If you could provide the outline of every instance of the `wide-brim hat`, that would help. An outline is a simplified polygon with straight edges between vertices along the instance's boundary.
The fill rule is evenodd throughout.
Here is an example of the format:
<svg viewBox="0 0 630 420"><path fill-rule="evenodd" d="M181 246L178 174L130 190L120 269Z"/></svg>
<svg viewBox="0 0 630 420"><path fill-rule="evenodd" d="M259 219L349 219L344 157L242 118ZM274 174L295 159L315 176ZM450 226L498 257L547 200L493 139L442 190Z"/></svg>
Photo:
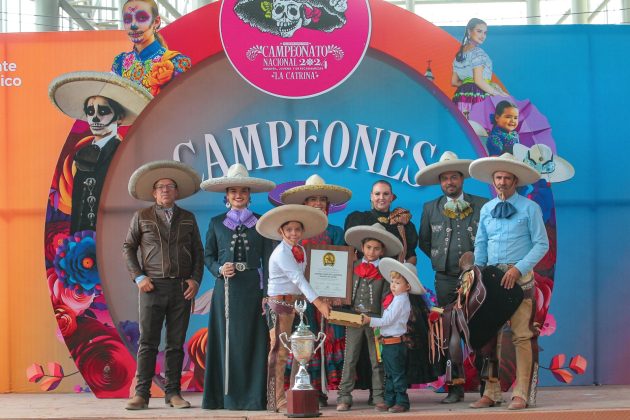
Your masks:
<svg viewBox="0 0 630 420"><path fill-rule="evenodd" d="M403 249L403 246L400 240L393 234L388 232L380 223L376 223L372 225L361 225L350 228L345 232L344 238L346 243L358 250L362 250L362 241L367 238L379 240L385 246L384 253L385 256L395 256L401 253Z"/></svg>
<svg viewBox="0 0 630 420"><path fill-rule="evenodd" d="M421 295L426 293L426 290L419 279L415 265L408 263L402 263L395 259L386 257L380 260L378 268L385 280L391 283L390 273L393 271L400 273L406 280L410 286L410 293L416 295Z"/></svg>
<svg viewBox="0 0 630 420"><path fill-rule="evenodd" d="M518 160L511 153L505 153L500 156L487 157L474 160L470 165L470 175L474 178L478 180L489 184L493 184L493 174L498 171L502 171L510 173L514 175L518 178L518 182L517 186L522 186L534 183L540 179L540 173L530 166Z"/></svg>
<svg viewBox="0 0 630 420"><path fill-rule="evenodd" d="M94 96L101 96L117 102L125 111L125 115L122 119L121 125L131 125L146 106L154 98L151 94L139 85L127 79L112 73L88 71L78 71L64 74L54 79L49 86L49 96L54 105L62 112L72 118L82 120L86 120L84 109L84 104L87 99Z"/></svg>
<svg viewBox="0 0 630 420"><path fill-rule="evenodd" d="M206 180L201 183L201 189L210 192L225 192L227 188L234 187L248 187L251 193L266 192L270 191L275 187L275 183L269 180L249 176L249 173L244 165L238 163L230 166L225 176L217 178L213 178Z"/></svg>
<svg viewBox="0 0 630 420"><path fill-rule="evenodd" d="M343 187L331 184L326 184L323 178L316 174L309 177L303 185L291 188L282 193L281 198L282 202L286 204L303 204L308 197L317 196L326 196L331 204L341 204L347 202L352 196L351 190Z"/></svg>
<svg viewBox="0 0 630 420"><path fill-rule="evenodd" d="M200 176L193 168L186 164L180 162L167 160L160 160L147 163L138 168L130 177L128 187L129 194L134 198L145 201L155 201L153 194L153 188L156 181L167 178L173 180L177 185L178 195L178 199L183 199L192 195L199 191Z"/></svg>
<svg viewBox="0 0 630 420"><path fill-rule="evenodd" d="M554 154L550 147L544 144L536 144L528 148L528 147L521 144L515 144L513 147L513 153L516 159L527 164L539 172L543 178L552 183L565 181L571 179L575 173L573 166L566 160Z"/></svg>
<svg viewBox="0 0 630 420"><path fill-rule="evenodd" d="M440 183L440 174L447 172L453 171L462 173L465 179L470 176L469 167L473 160L469 159L459 159L455 153L450 151L446 151L441 156L438 162L426 166L419 171L415 176L415 180L418 185L432 185Z"/></svg>
<svg viewBox="0 0 630 420"><path fill-rule="evenodd" d="M256 225L256 230L263 236L269 239L276 240L282 240L282 237L278 231L283 224L293 221L300 222L305 229L301 239L306 239L321 233L328 227L328 218L322 211L316 208L299 204L287 204L273 209L267 212L260 217Z"/></svg>

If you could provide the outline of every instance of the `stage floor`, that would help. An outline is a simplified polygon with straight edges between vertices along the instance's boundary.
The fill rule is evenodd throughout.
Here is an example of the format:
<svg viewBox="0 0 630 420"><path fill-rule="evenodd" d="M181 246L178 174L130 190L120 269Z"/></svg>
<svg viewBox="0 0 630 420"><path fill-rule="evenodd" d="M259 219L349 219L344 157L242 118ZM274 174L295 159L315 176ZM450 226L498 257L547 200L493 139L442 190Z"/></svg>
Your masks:
<svg viewBox="0 0 630 420"><path fill-rule="evenodd" d="M463 417L477 419L505 417L510 420L522 419L526 420L541 419L567 420L582 419L630 419L630 386L594 386L592 387L547 387L539 389L538 398L538 407L517 412L509 411L504 407L474 410L468 408L468 404L477 398L477 394L468 393L464 402L451 405L442 405L437 402L445 395L426 390L411 390L409 394L411 401L411 411L403 414L379 413L367 405L367 391L355 391L353 410L343 413L336 412L334 404L321 409L322 417L341 417L348 418L359 417L363 419L391 416L408 418L425 417L444 419L453 419ZM186 394L186 398L192 402L194 408L181 410L166 407L160 397L151 400L149 410L135 411L124 410L125 400L119 399L98 400L89 394L50 394L0 394L0 418L90 418L94 419L107 418L226 418L253 418L262 419L285 418L285 416L261 411L200 410L201 394L197 393ZM331 392L328 399L335 402L336 392Z"/></svg>

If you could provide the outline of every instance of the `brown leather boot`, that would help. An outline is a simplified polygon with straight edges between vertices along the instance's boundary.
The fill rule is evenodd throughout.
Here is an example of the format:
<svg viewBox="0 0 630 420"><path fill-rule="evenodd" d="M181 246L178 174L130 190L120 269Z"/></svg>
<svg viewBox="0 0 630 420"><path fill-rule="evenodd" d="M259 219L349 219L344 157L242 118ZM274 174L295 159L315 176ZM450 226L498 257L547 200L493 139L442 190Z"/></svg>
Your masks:
<svg viewBox="0 0 630 420"><path fill-rule="evenodd" d="M125 409L130 410L140 410L147 409L148 407L148 400L146 400L142 397L138 395L135 395L135 396L129 399L126 404Z"/></svg>
<svg viewBox="0 0 630 420"><path fill-rule="evenodd" d="M191 404L187 401L182 398L181 395L176 394L170 397L169 401L167 401L167 405L171 405L170 406L178 409L189 408L191 407Z"/></svg>

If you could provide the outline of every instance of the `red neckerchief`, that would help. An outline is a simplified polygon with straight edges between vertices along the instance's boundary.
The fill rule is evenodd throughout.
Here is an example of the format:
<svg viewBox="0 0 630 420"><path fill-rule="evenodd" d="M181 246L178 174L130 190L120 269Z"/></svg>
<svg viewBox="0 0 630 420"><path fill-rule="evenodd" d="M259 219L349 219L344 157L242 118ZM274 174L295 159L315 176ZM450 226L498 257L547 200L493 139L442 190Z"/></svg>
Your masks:
<svg viewBox="0 0 630 420"><path fill-rule="evenodd" d="M303 249L299 246L295 245L291 248L291 251L295 259L298 263L302 263L305 261L305 257Z"/></svg>
<svg viewBox="0 0 630 420"><path fill-rule="evenodd" d="M382 280L383 278L378 270L373 264L365 262L360 263L362 264L357 265L354 269L354 273L361 278L369 279Z"/></svg>
<svg viewBox="0 0 630 420"><path fill-rule="evenodd" d="M392 293L388 293L383 300L382 304L383 310L387 309L387 308L392 302L394 298L394 296Z"/></svg>

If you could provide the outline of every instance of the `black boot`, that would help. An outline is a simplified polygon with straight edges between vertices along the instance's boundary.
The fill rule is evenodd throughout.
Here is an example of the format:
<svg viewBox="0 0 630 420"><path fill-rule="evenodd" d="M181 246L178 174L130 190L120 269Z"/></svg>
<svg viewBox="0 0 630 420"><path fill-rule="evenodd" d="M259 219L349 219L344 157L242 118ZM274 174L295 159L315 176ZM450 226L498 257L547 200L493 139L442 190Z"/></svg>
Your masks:
<svg viewBox="0 0 630 420"><path fill-rule="evenodd" d="M462 385L450 385L448 395L440 403L446 404L450 404L459 402L464 400L464 389Z"/></svg>

